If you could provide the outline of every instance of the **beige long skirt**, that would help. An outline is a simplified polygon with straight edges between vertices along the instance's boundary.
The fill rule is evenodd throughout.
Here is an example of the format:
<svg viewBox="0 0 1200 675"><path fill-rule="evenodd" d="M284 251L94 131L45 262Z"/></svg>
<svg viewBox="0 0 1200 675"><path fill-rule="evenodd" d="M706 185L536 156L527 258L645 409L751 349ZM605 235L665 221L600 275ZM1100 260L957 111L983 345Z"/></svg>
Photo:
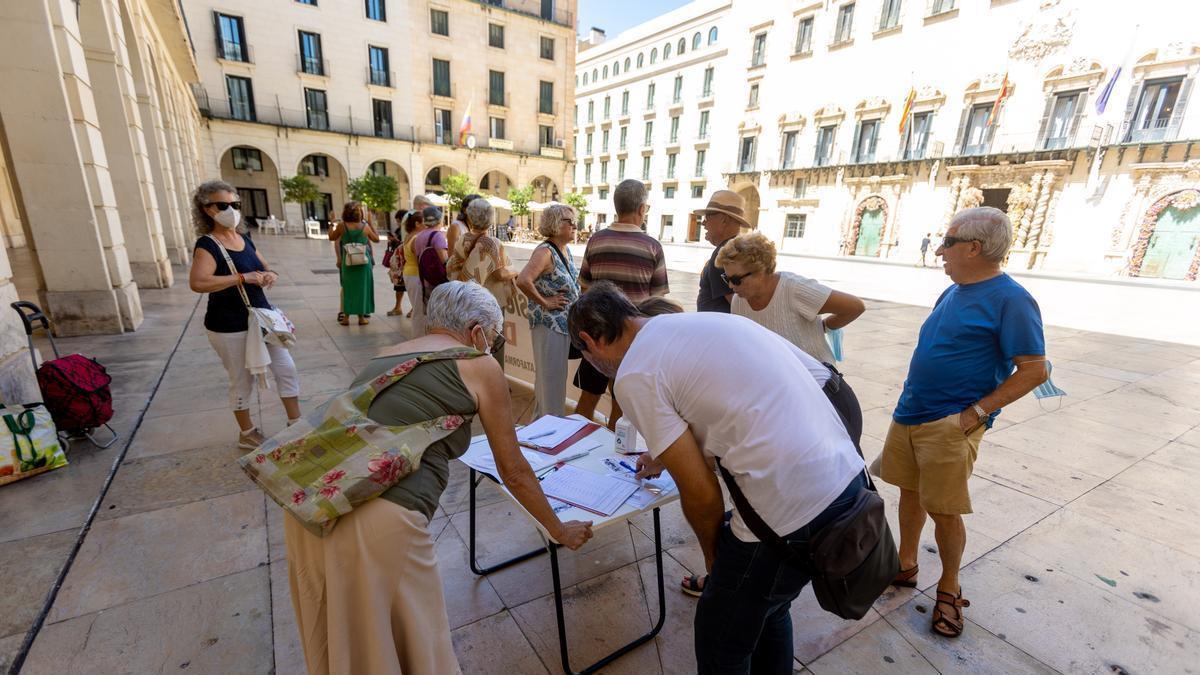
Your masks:
<svg viewBox="0 0 1200 675"><path fill-rule="evenodd" d="M452 645L433 539L425 516L382 499L374 499L341 518L333 531L321 538L308 532L290 515L285 516L285 532L292 602L310 675L437 675L461 673Z"/></svg>

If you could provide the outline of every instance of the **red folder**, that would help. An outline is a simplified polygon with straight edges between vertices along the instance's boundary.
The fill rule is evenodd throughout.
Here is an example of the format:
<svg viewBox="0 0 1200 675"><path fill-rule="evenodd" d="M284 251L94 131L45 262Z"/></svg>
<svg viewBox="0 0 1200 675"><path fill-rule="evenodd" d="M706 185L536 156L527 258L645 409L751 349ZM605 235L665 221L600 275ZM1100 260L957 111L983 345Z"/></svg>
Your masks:
<svg viewBox="0 0 1200 675"><path fill-rule="evenodd" d="M574 434L555 446L551 447L542 446L532 442L520 442L521 446L533 449L548 455L554 456L560 453L575 444L595 431L602 427L596 423L589 423Z"/></svg>

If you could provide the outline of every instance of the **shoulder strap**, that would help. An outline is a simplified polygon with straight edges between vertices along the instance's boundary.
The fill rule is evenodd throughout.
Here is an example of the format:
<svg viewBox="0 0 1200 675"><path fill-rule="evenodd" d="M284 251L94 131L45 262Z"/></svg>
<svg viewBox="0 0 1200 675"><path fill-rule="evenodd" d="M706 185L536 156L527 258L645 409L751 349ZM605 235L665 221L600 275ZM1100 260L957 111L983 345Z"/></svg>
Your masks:
<svg viewBox="0 0 1200 675"><path fill-rule="evenodd" d="M232 275L237 276L239 273L228 252L221 242L211 235L204 235L212 240L221 252L226 263ZM252 308L248 295L240 281L236 286L243 301L248 311Z"/></svg>
<svg viewBox="0 0 1200 675"><path fill-rule="evenodd" d="M398 382L410 373L420 364L442 360L450 360L471 359L483 356L483 352L465 347L459 347L433 352L429 352L413 357L398 364L369 382L361 386L367 390L354 396L357 400L364 392L370 397L361 405L361 410L366 410L374 399L383 391Z"/></svg>
<svg viewBox="0 0 1200 675"><path fill-rule="evenodd" d="M769 526L753 508L728 470L723 466L718 458L716 462L723 480L737 509L743 520L751 531L760 541L769 546L785 559L794 559L795 555L782 538L776 533Z"/></svg>
<svg viewBox="0 0 1200 675"><path fill-rule="evenodd" d="M554 245L550 240L546 240L542 243L549 247L562 262L569 275L572 271L573 267L556 245Z"/></svg>

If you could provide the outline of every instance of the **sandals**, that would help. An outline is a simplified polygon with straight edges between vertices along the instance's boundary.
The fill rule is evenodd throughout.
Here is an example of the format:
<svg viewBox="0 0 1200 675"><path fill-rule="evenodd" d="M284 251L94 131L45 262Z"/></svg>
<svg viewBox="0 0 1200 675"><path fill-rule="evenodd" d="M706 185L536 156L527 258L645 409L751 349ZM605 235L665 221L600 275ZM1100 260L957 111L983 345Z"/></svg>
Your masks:
<svg viewBox="0 0 1200 675"><path fill-rule="evenodd" d="M915 565L907 570L901 569L890 584L898 587L913 588L917 587L917 577L919 570L919 565Z"/></svg>
<svg viewBox="0 0 1200 675"><path fill-rule="evenodd" d="M339 312L337 316L337 323L343 326L348 326L349 324L347 315L343 312Z"/></svg>
<svg viewBox="0 0 1200 675"><path fill-rule="evenodd" d="M403 310L388 310L387 312L387 316L399 316L403 314Z"/></svg>
<svg viewBox="0 0 1200 675"><path fill-rule="evenodd" d="M704 585L706 585L708 580L708 575L692 575L685 578L681 585L681 591L686 594L696 597L700 597L703 592ZM702 579L705 584L700 584Z"/></svg>
<svg viewBox="0 0 1200 675"><path fill-rule="evenodd" d="M964 625L962 609L970 606L970 602L962 597L961 587L957 595L941 591L936 592L936 602L932 614L931 628L933 632L947 638L957 638L962 634ZM943 606L950 607L953 611L953 615L942 611Z"/></svg>
<svg viewBox="0 0 1200 675"><path fill-rule="evenodd" d="M370 318L367 314L359 317L358 321L358 325L368 325L370 322Z"/></svg>

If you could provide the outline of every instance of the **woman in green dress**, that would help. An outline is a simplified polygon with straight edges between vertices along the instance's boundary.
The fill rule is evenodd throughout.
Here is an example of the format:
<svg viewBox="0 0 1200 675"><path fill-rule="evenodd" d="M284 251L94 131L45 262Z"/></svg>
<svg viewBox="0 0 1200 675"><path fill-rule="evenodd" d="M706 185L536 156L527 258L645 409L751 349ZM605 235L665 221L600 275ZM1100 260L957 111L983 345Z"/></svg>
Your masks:
<svg viewBox="0 0 1200 675"><path fill-rule="evenodd" d="M342 295L342 311L338 316L338 322L343 326L348 325L349 315L358 315L358 325L367 325L374 310L373 255L370 243L380 242L380 237L365 220L363 207L359 201L349 201L344 207L341 222L329 233L333 242L339 270Z"/></svg>

